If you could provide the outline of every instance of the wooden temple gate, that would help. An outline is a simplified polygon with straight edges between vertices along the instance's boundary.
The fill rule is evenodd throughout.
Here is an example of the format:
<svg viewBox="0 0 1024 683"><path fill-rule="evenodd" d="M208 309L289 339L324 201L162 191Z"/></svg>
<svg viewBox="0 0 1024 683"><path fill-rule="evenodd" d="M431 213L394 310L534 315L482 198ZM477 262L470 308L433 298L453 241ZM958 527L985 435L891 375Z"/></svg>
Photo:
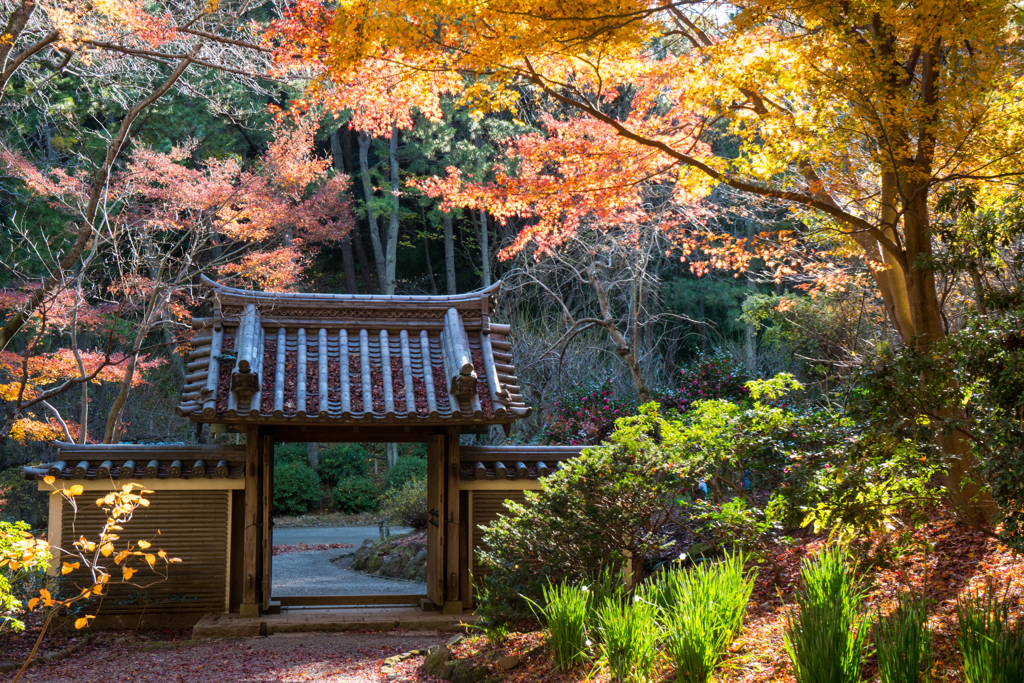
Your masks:
<svg viewBox="0 0 1024 683"><path fill-rule="evenodd" d="M58 461L24 469L25 477L39 479L49 473L64 479L84 479L90 489L109 486L109 479L143 479L146 487L168 491L165 504L146 511L155 521L162 513L170 524L183 512L172 496L192 495L191 520L222 531L211 536L224 539L224 550L211 561L224 564L223 608L252 617L272 608L273 450L278 442L425 442L428 452L427 602L454 614L471 605L474 550L480 542L477 526L493 519L505 497L521 500L524 489L539 488L538 480L580 449L548 447L460 447L461 435L484 433L497 424L508 431L513 421L529 415L512 363L508 326L490 322L498 286L454 296L399 296L266 293L231 288L204 278L212 305L212 316L192 320L195 333L188 363L189 372L177 412L196 423L223 424L245 434L244 456L240 447L167 445L157 446L78 446L60 443ZM298 604L381 604L385 599L324 596L302 599ZM198 551L184 538L168 552L185 560L211 556L212 550ZM213 509L194 495L197 490L225 490L227 497ZM162 608L210 610L210 605L187 601ZM60 510L51 514L51 538L59 538Z"/></svg>

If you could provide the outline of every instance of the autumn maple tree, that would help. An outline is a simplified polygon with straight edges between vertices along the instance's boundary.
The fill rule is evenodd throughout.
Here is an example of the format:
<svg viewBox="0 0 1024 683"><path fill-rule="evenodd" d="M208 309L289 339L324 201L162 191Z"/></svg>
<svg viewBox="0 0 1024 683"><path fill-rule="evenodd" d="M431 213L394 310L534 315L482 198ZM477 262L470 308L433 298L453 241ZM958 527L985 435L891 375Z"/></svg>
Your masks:
<svg viewBox="0 0 1024 683"><path fill-rule="evenodd" d="M191 144L163 153L139 146L125 166L112 174L99 212L107 229L95 237L71 285L59 288L27 319L37 332L19 351L5 351L1 357L5 399L11 401L2 434L74 438L88 436L88 382L115 381L121 386L104 426L102 441L116 444L122 431L122 415L131 389L140 382L142 373L159 361L146 358L161 346L171 346L171 360L182 363L173 348L188 341L195 278L200 272L273 291L292 288L317 245L340 241L353 226L347 177L333 174L329 160L313 154L312 146L317 124L311 116L282 116L272 127L275 136L265 153L248 168L233 160L210 159L201 167L186 166ZM8 172L21 180L30 192L73 216L85 217L89 210L90 176L40 168L8 149L0 154ZM82 387L81 415L76 425L63 419L47 400L80 383ZM108 330L109 336L105 351L81 349L77 335ZM37 288L29 282L22 291L6 293L6 309L15 311ZM115 335L117 311L135 322L129 333ZM152 332L161 331L165 342L153 344ZM49 416L38 415L37 406L48 408Z"/></svg>
<svg viewBox="0 0 1024 683"><path fill-rule="evenodd" d="M104 125L102 152L86 161L90 171L87 179L79 178L87 189L78 219L69 225L66 240L52 256L47 276L36 282L33 290L17 309L10 309L0 332L0 348L6 347L39 306L58 289L67 286L101 230L103 201L108 192L110 180L137 130L140 117L164 96L178 89L201 93L211 74L228 74L260 91L259 83L266 79L271 49L259 45L257 17L267 12L247 0L208 3L204 0L175 0L153 4L127 0L97 3L80 0L18 0L4 5L0 19L3 29L0 41L0 112L13 117L24 107L62 106L54 78L71 73L90 87L101 88L116 105L116 114Z"/></svg>
<svg viewBox="0 0 1024 683"><path fill-rule="evenodd" d="M1020 98L1014 96L1021 57L1015 9L1003 1L976 3L967 8L939 3L813 3L797 6L773 2L624 2L610 12L606 3L517 0L484 4L352 0L341 3L337 20L330 26L329 61L335 74L343 74L384 43L418 67L487 75L488 87L480 93L482 103L507 102L515 88L527 88L561 108L583 115L610 134L654 155L687 195L698 198L719 184L751 196L785 203L809 226L855 243L897 330L904 339L934 340L945 334L931 266L934 204L944 193L967 184L978 185L982 197L1005 195L1021 170ZM700 144L726 141L736 149L730 154L703 155ZM603 188L605 177L591 175L592 190Z"/></svg>
<svg viewBox="0 0 1024 683"><path fill-rule="evenodd" d="M359 134L359 174L369 227L369 234L382 294L395 293L399 223L400 169L397 157L400 133L413 128L415 115L439 122L442 117L440 99L442 95L460 92L463 80L456 74L425 69L408 69L401 55L382 48L365 55L353 69L341 76L335 78L325 61L330 55L329 27L337 20L335 10L320 3L300 0L287 9L280 20L274 22L265 38L276 46L275 73L303 78L309 85L307 91L308 103L330 112L336 119L346 112L349 127ZM369 155L371 143L376 138L386 139L388 148L388 173L385 188L375 187L371 178ZM381 225L386 215L386 225Z"/></svg>

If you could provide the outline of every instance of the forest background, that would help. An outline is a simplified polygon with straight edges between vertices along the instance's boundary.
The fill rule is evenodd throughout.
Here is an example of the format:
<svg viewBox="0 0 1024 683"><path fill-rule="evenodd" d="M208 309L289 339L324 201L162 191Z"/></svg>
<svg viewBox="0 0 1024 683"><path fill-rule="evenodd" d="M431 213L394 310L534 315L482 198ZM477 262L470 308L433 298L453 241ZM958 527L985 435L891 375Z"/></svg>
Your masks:
<svg viewBox="0 0 1024 683"><path fill-rule="evenodd" d="M962 359L998 348L1017 354L1021 278L1019 13L1011 3L986 3L973 14L893 4L796 10L771 3L627 4L616 18L585 2L559 9L512 2L472 21L446 23L429 2L354 3L142 2L89 3L4 0L5 40L0 46L2 282L0 516L43 524L41 505L16 468L47 457L48 441L151 442L211 440L172 411L185 380L190 315L201 313L200 273L244 287L312 292L431 294L469 291L502 280L499 315L514 328L513 357L535 416L514 426L512 440L584 444L607 438L614 421L652 399L683 413L700 398L742 398L744 380L788 372L803 382L798 402L840 412L865 393L913 426L931 414L933 431L917 437L955 456L978 439L969 382L948 383ZM999 462L1021 457L1015 436ZM428 31L414 16L440 18ZM1003 427L1017 419L1014 398Z"/></svg>

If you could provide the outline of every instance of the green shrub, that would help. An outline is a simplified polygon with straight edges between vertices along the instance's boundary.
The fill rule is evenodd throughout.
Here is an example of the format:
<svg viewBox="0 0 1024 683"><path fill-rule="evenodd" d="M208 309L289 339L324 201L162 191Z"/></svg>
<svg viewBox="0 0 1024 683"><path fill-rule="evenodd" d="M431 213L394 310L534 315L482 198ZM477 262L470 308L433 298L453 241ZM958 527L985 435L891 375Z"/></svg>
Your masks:
<svg viewBox="0 0 1024 683"><path fill-rule="evenodd" d="M874 629L874 638L881 683L927 683L930 679L930 672L932 665L932 648L931 637L927 624L926 604L923 596L914 596L902 591L897 597L897 608L884 620L880 613Z"/></svg>
<svg viewBox="0 0 1024 683"><path fill-rule="evenodd" d="M849 554L844 548L832 547L823 550L813 559L803 561L801 572L803 585L795 594L797 610L786 619L785 646L792 662L796 683L860 683L863 658L863 649L869 629L861 611L863 593L856 583Z"/></svg>
<svg viewBox="0 0 1024 683"><path fill-rule="evenodd" d="M308 466L308 462L306 444L302 443L278 443L274 445L274 462L275 468L290 465L299 464Z"/></svg>
<svg viewBox="0 0 1024 683"><path fill-rule="evenodd" d="M415 479L427 480L427 463L426 459L415 456L404 456L398 458L395 464L387 472L385 479L385 489L390 490L400 489L408 482Z"/></svg>
<svg viewBox="0 0 1024 683"><path fill-rule="evenodd" d="M20 475L20 467L11 467L0 472L0 521L11 522L24 521L32 528L41 528L47 525L49 496L47 492L38 490L37 482L32 480L23 480Z"/></svg>
<svg viewBox="0 0 1024 683"><path fill-rule="evenodd" d="M385 493L380 502L381 515L390 518L392 524L411 527L418 530L426 529L428 524L427 499L427 488L426 479L410 479L400 488L394 489Z"/></svg>
<svg viewBox="0 0 1024 683"><path fill-rule="evenodd" d="M659 652L658 647L659 631L656 616L659 608L637 596L631 600L609 600L598 610L601 637L600 650L608 667L612 683L642 683L652 679Z"/></svg>
<svg viewBox="0 0 1024 683"><path fill-rule="evenodd" d="M644 592L645 598L660 608L660 617L666 633L666 651L675 664L677 680L689 683L705 683L721 661L730 643L740 631L748 600L753 589L754 575L744 573L745 557L739 554L728 556L723 562L703 563L690 570L670 570L657 577Z"/></svg>
<svg viewBox="0 0 1024 683"><path fill-rule="evenodd" d="M1011 625L1009 613L1011 608L1016 609L1016 599L1010 599L1006 592L1000 598L994 586L991 582L983 594L966 596L957 600L956 610L959 627L958 640L964 663L964 675L967 683L1019 683L1024 680L1024 624L1019 619Z"/></svg>
<svg viewBox="0 0 1024 683"><path fill-rule="evenodd" d="M369 472L368 461L368 454L365 448L359 444L334 444L320 449L318 471L323 482L334 488L341 480L356 477L366 477Z"/></svg>
<svg viewBox="0 0 1024 683"><path fill-rule="evenodd" d="M483 540L488 548L479 552L484 562L494 571L485 579L493 604L478 604L484 612L511 618L532 616L521 596L540 602L547 583L590 582L609 566L619 571L630 556L636 563L659 554L670 542L668 530L683 484L674 471L671 459L653 438L647 415L628 419L612 437L612 446L587 449L554 474L541 479L541 491L527 491L525 505L506 502L508 512L484 528Z"/></svg>
<svg viewBox="0 0 1024 683"><path fill-rule="evenodd" d="M332 503L335 508L344 513L355 514L371 511L377 507L378 503L379 490L373 480L364 476L358 476L342 479L334 490L332 498Z"/></svg>
<svg viewBox="0 0 1024 683"><path fill-rule="evenodd" d="M0 634L8 634L12 631L24 631L23 617L29 598L38 594L38 590L46 586L50 577L46 574L47 562L34 556L31 561L12 571L8 563L0 569ZM0 521L0 558L11 559L21 559L23 552L21 543L30 530L26 522L10 522Z"/></svg>
<svg viewBox="0 0 1024 683"><path fill-rule="evenodd" d="M276 513L286 515L301 515L318 506L321 501L320 477L303 462L288 462L280 466L275 465L274 476L274 508Z"/></svg>
<svg viewBox="0 0 1024 683"><path fill-rule="evenodd" d="M543 589L544 607L530 600L537 617L545 623L550 633L549 643L558 669L566 670L588 658L588 619L591 609L592 594L587 586L563 583L558 585L548 585Z"/></svg>

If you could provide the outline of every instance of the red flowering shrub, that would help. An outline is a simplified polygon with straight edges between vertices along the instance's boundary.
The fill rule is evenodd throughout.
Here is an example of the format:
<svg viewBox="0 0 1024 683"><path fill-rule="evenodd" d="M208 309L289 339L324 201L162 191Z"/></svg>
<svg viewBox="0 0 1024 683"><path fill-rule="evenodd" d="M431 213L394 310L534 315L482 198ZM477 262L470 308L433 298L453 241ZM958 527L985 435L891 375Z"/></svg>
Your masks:
<svg viewBox="0 0 1024 683"><path fill-rule="evenodd" d="M610 377L599 383L577 384L555 400L546 415L541 441L548 445L589 445L602 442L613 432L615 419L636 415L638 403L635 397L615 396ZM720 353L701 357L691 365L681 370L677 386L658 389L653 392L655 401L659 403L663 413L672 410L686 413L695 401L721 398L738 401L746 398L747 390L743 385L751 379L742 366L726 354Z"/></svg>

